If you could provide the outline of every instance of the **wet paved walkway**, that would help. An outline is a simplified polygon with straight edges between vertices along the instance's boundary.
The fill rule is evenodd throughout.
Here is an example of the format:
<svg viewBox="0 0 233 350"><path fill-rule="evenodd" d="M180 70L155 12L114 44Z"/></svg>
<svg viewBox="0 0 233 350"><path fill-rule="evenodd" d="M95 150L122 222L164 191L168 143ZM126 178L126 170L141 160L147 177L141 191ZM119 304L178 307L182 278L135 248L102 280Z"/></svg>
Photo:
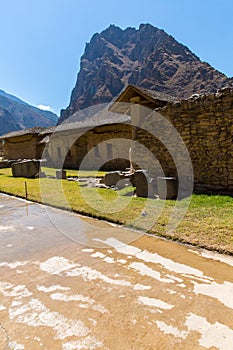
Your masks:
<svg viewBox="0 0 233 350"><path fill-rule="evenodd" d="M233 350L233 258L194 249L156 238L144 236L95 220L82 218L78 216L0 194L0 349L28 350L47 349L47 350L110 349L122 350L127 349L159 349L212 349Z"/></svg>

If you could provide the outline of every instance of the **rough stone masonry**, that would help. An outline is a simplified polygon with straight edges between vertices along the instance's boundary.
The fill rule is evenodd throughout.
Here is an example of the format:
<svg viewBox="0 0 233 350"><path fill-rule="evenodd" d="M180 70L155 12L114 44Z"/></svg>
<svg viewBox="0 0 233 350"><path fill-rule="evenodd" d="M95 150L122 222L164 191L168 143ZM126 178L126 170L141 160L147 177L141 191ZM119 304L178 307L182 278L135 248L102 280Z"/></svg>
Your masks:
<svg viewBox="0 0 233 350"><path fill-rule="evenodd" d="M233 193L233 89L225 88L214 94L208 94L194 95L188 99L176 102L170 102L164 107L156 110L161 114L167 118L174 126L180 134L184 141L188 149L193 164L194 176L194 187L195 191L208 192ZM175 175L170 162L162 161L169 175Z"/></svg>

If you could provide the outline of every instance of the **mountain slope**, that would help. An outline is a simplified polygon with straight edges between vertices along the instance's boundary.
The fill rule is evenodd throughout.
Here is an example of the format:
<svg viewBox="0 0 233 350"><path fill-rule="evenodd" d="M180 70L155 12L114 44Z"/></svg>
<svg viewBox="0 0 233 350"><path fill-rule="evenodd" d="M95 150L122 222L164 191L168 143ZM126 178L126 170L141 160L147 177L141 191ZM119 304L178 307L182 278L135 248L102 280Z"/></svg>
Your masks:
<svg viewBox="0 0 233 350"><path fill-rule="evenodd" d="M134 85L173 95L179 98L186 98L194 93L213 92L222 87L228 85L232 85L232 80L228 78L223 74L216 70L207 63L203 62L185 46L179 43L171 36L161 29L156 28L149 24L141 24L138 30L134 28L128 28L124 30L112 25L101 33L94 34L90 42L86 46L84 54L81 58L81 62L76 84L72 92L70 104L66 109L61 111L60 123L75 112L95 104L109 102L128 84Z"/></svg>
<svg viewBox="0 0 233 350"><path fill-rule="evenodd" d="M19 103L26 105L27 103L23 101L17 97L13 95L7 93L3 90L0 90L0 95L7 98Z"/></svg>
<svg viewBox="0 0 233 350"><path fill-rule="evenodd" d="M2 90L0 90L0 135L12 131L19 130L27 128L31 128L35 126L47 127L55 125L57 122L57 115L51 112L40 110L40 109L30 105L16 97L12 95L8 94Z"/></svg>

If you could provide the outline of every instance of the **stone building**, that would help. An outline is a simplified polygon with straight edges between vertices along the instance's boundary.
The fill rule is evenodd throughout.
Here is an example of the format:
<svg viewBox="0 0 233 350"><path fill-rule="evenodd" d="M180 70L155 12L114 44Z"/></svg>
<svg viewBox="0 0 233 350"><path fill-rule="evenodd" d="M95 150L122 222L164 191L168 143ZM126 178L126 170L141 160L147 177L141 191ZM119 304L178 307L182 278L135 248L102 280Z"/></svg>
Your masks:
<svg viewBox="0 0 233 350"><path fill-rule="evenodd" d="M0 136L0 141L2 145L3 154L4 158L9 160L28 159L40 159L42 155L44 147L39 143L42 137L40 133L45 129L40 127L34 127L34 128L15 131Z"/></svg>
<svg viewBox="0 0 233 350"><path fill-rule="evenodd" d="M169 151L173 149L176 151L177 145L172 139L169 127L163 132L164 125L163 121L164 117L177 131L183 140L191 159L193 169L194 181L194 191L198 192L213 193L233 194L233 89L226 88L220 90L216 93L210 94L193 95L188 99L177 101L170 101L161 107L155 108L154 112L144 107L145 103L140 94L132 98L127 96L127 89L119 96L115 103L111 106L111 110L115 112L129 113L132 119L138 127L134 135L134 139L141 143L155 155L159 166L153 168L154 176L160 175L162 167L164 176L177 176L177 171L174 159ZM142 149L135 153L140 162L150 166ZM129 112L116 103L130 102L132 105ZM146 130L155 131L160 128L161 139L152 136ZM182 163L182 153L177 149L180 158L179 162Z"/></svg>
<svg viewBox="0 0 233 350"><path fill-rule="evenodd" d="M90 119L82 122L72 122L64 123L54 128L44 130L40 135L45 137L40 142L44 147L43 158L46 158L49 166L72 168L76 169L82 167L86 169L97 169L101 168L107 170L124 169L129 166L128 153L130 146L128 142L132 137L131 125L127 124L128 120L130 123L130 117L119 115L113 115L113 119L109 118L109 114L106 110L106 116L95 117L94 120ZM116 140L121 140L120 145ZM84 161L83 166L81 161Z"/></svg>
<svg viewBox="0 0 233 350"><path fill-rule="evenodd" d="M118 99L115 100L114 106L118 106L116 113L106 106L104 109L91 116L81 121L75 121L79 119L79 112L73 115L71 119L66 123L61 124L54 128L44 130L41 134L46 136L41 140L40 144L46 144L44 158L50 160L51 164L58 166L60 162L64 162L64 167L71 168L79 168L83 158L85 162L82 166L88 169L120 170L129 167L129 150L132 146L132 140L134 140L135 128L131 123L132 117L130 112L125 110L139 102L146 106L152 110L159 107L164 107L170 101L175 101L175 99L169 96L133 86L128 86L119 97L128 103L119 103ZM131 105L127 102L131 101Z"/></svg>
<svg viewBox="0 0 233 350"><path fill-rule="evenodd" d="M193 169L194 183L195 192L233 194L233 89L225 88L213 94L192 95L189 99L179 100L170 96L134 86L128 86L112 103L108 108L83 120L76 121L76 115L71 121L49 129L37 128L10 133L2 136L4 158L17 159L46 158L51 166L74 168L84 167L90 169L120 170L129 166L129 149L133 149L132 158L135 165L150 170L152 175L156 177L161 175L178 177L178 172L187 172L188 181L190 181L190 167ZM191 166L187 166L187 153L191 160ZM148 153L154 155L154 160L148 160ZM178 135L176 139L172 138L174 129ZM185 146L183 149L178 137L180 137ZM180 166L177 170L177 162Z"/></svg>
<svg viewBox="0 0 233 350"><path fill-rule="evenodd" d="M103 110L87 117L85 120L79 121L79 113L74 114L69 121L58 126L45 129L37 128L17 131L3 135L0 139L3 143L4 157L10 160L25 159L38 159L42 158L47 159L49 165L70 168L79 168L83 159L85 160L84 166L88 169L94 169L101 168L107 170L124 169L129 167L129 150L132 145L130 141L134 139L135 128L131 124L131 113L120 110L115 113L109 110L105 107ZM123 98L125 102L131 102L132 107L139 102L151 109L165 106L170 101L175 100L168 96L145 89L141 89L134 86L128 86L122 94Z"/></svg>
<svg viewBox="0 0 233 350"><path fill-rule="evenodd" d="M218 91L217 93L208 95L195 95L186 100L175 103L170 103L165 107L158 111L172 123L180 134L186 145L192 161L194 175L195 191L208 192L228 193L233 194L233 89L226 88Z"/></svg>

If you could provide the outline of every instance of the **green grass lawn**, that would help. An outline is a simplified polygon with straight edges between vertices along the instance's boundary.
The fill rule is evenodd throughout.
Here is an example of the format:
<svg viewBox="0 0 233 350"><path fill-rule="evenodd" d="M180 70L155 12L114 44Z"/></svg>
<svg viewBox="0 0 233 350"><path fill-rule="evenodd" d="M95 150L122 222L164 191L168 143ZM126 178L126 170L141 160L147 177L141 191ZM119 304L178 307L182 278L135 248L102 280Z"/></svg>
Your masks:
<svg viewBox="0 0 233 350"><path fill-rule="evenodd" d="M80 171L73 169L63 169L66 170L67 177L74 177L81 176L82 178L95 177L102 177L104 176L106 172L102 171ZM56 176L56 169L52 168L44 167L42 167L42 171L44 171L45 172L47 176Z"/></svg>
<svg viewBox="0 0 233 350"><path fill-rule="evenodd" d="M58 180L50 178L38 179L12 178L11 169L0 169L0 191L25 198L25 182L27 183L28 195L28 199L65 209L72 210L78 213L95 217L124 225L128 227L138 228L160 236L206 248L228 253L233 254L233 198L225 196L192 195L192 197L178 202L174 201L164 201L152 199L138 198L132 196L133 187L128 187L118 191L107 189L97 189L88 187L86 183L80 183L64 180ZM190 204L185 215L177 227L168 228L167 224L169 221L176 205L179 205L175 214L179 215L186 204ZM86 178L95 176L96 172L80 172L73 170L68 170L68 176L78 176ZM55 169L44 169L47 175L53 176L55 173ZM98 173L98 176L103 176L105 173Z"/></svg>

